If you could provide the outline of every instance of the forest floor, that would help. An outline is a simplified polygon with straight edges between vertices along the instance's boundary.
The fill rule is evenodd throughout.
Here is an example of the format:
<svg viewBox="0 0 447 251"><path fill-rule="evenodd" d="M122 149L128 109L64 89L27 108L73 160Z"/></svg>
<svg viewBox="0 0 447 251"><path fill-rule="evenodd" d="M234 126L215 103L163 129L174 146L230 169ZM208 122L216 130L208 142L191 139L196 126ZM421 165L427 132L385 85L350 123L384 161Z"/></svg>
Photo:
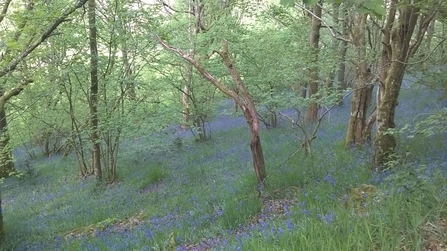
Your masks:
<svg viewBox="0 0 447 251"><path fill-rule="evenodd" d="M2 199L7 241L0 245L1 250L419 250L443 250L446 245L445 229L447 189L447 134L438 132L431 136L418 135L408 139L408 132L399 133L399 153L406 155L394 164L396 169L377 174L368 170L372 155L371 145L356 149L344 150L343 143L349 111L348 100L344 106L336 107L326 115L313 145L313 156L307 157L300 151L294 155L300 146L300 132L291 126L287 119L281 119L279 127L270 129L262 128L261 137L264 149L268 175L266 193L259 199L249 148L249 132L242 116L232 114L232 103L224 100L210 123L212 138L205 142L195 142L190 131L173 126L160 133L149 136L141 136L123 143L118 166L119 183L111 185L98 185L93 178L79 179L75 159L71 156L64 159L59 156L35 158L22 178L7 179L2 186ZM436 92L422 88L403 89L397 112L398 127L418 121L447 105ZM19 148L16 152L18 159L25 159L26 153ZM175 141L182 137L181 144Z"/></svg>

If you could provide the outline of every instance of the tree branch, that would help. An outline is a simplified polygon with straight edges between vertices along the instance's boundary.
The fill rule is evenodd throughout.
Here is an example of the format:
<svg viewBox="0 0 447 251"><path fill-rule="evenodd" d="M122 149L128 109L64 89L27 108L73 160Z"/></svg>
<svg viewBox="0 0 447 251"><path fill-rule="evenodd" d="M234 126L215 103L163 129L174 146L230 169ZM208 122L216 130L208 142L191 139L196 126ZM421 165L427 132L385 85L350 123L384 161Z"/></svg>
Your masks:
<svg viewBox="0 0 447 251"><path fill-rule="evenodd" d="M156 39L158 40L163 47L172 52L178 55L188 62L192 64L202 75L204 77L214 85L221 91L235 100L235 102L240 103L241 99L238 94L234 91L225 86L221 83L213 76L200 65L197 61L192 58L186 53L177 48L173 47L170 45L165 41L158 36L158 34L154 34ZM221 57L223 52L218 52Z"/></svg>
<svg viewBox="0 0 447 251"><path fill-rule="evenodd" d="M159 0L159 1L162 5L162 6L166 7L171 10L178 13L183 13L195 15L193 14L195 13L188 11L177 10L175 9L164 1L163 0ZM172 13L167 12L170 14Z"/></svg>
<svg viewBox="0 0 447 251"><path fill-rule="evenodd" d="M333 37L338 40L344 41L350 43L351 43L351 40L343 37L337 36L337 35L331 26L327 24L324 20L316 15L310 10L306 8L307 7L300 5L296 5L300 8L308 13L321 22L324 26L326 28L330 31L332 37Z"/></svg>
<svg viewBox="0 0 447 251"><path fill-rule="evenodd" d="M442 0L439 0L437 8L433 8L429 14L425 15L421 15L421 22L419 26L418 32L414 41L410 46L408 55L409 57L414 55L422 42L424 36L428 28L428 27L434 18L438 11L442 3Z"/></svg>
<svg viewBox="0 0 447 251"><path fill-rule="evenodd" d="M76 4L72 7L67 10L58 18L54 22L39 38L29 45L14 59L10 62L7 66L0 70L0 78L13 71L17 68L18 64L22 61L32 52L44 41L51 36L52 32L61 24L67 20L68 16L84 5L88 0L77 0Z"/></svg>
<svg viewBox="0 0 447 251"><path fill-rule="evenodd" d="M13 1L11 0L6 0L4 3L2 10L0 14L0 23L1 23L6 15L6 14L8 10L9 4Z"/></svg>

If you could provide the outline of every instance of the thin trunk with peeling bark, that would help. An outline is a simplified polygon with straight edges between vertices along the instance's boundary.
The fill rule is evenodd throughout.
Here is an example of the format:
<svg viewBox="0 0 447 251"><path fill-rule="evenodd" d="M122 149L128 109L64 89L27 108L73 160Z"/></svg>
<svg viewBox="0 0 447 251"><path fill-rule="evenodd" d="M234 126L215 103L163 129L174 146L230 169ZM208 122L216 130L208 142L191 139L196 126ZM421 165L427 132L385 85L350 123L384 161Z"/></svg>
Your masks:
<svg viewBox="0 0 447 251"><path fill-rule="evenodd" d="M97 108L98 104L98 57L97 42L96 13L96 0L89 0L88 3L89 34L90 56L90 95L89 99L90 117L90 139L92 143L92 168L96 179L101 181L102 177L100 155L100 148L98 127L99 121Z"/></svg>
<svg viewBox="0 0 447 251"><path fill-rule="evenodd" d="M428 26L426 38L425 49L424 53L421 54L422 58L420 59L424 59L428 54L429 56L431 52L431 45L435 30L435 25L436 21L433 19L429 26ZM426 60L424 60L423 63L423 69L426 70L427 70L428 65L428 61Z"/></svg>
<svg viewBox="0 0 447 251"><path fill-rule="evenodd" d="M190 83L184 85L183 91L182 94L183 114L183 123L182 127L185 129L189 127L188 124L190 120L190 110L189 103L190 87L189 89L191 78L192 80L191 72L192 70L190 66L187 66L186 73L186 81L188 81Z"/></svg>
<svg viewBox="0 0 447 251"><path fill-rule="evenodd" d="M348 41L344 40L340 43L339 53L337 78L338 80L338 85L339 91L343 91L347 89L346 72L346 59L348 47ZM342 21L342 32L343 36L347 36L348 34L348 15L346 7L345 9L344 7L343 12L344 17ZM340 106L343 102L343 95L340 95L339 102Z"/></svg>
<svg viewBox="0 0 447 251"><path fill-rule="evenodd" d="M358 13L354 14L353 23L353 28L351 34L352 41L356 55L355 72L355 79L353 95L351 103L351 110L345 142L345 147L357 146L365 144L366 138L364 134L367 125L366 121L368 109L370 106L372 97L373 85L370 83L372 79L370 70L368 66L366 55L366 39L365 35L366 31L366 25L367 15Z"/></svg>
<svg viewBox="0 0 447 251"><path fill-rule="evenodd" d="M318 117L318 103L316 99L318 99L317 95L318 91L319 73L318 67L319 45L320 36L321 20L322 9L320 5L316 4L313 8L313 13L312 17L311 30L310 42L312 53L312 65L310 69L309 76L310 81L309 88L309 97L311 98L311 102L309 104L306 115L306 119L310 121L315 121Z"/></svg>
<svg viewBox="0 0 447 251"><path fill-rule="evenodd" d="M335 78L337 73L337 69L335 67L331 69L330 70L327 81L326 81L328 89L330 89L329 90L331 94L334 90L335 92L334 86ZM339 24L340 4L334 3L333 6L333 17L332 17L334 25L336 28ZM340 44L340 40L335 37L332 37L332 39L330 49L333 54L339 48Z"/></svg>
<svg viewBox="0 0 447 251"><path fill-rule="evenodd" d="M222 59L236 86L236 90L231 89L220 82L212 75L196 60L177 48L170 46L168 43L157 36L157 38L163 47L177 54L190 63L200 72L202 76L214 85L218 89L227 95L234 99L235 103L241 108L251 133L251 138L250 147L252 155L254 169L259 185L263 185L266 176L265 165L259 131L259 121L256 108L253 100L249 92L246 88L238 71L230 58L227 41L223 39L223 47L222 51L215 51L215 53L219 54Z"/></svg>

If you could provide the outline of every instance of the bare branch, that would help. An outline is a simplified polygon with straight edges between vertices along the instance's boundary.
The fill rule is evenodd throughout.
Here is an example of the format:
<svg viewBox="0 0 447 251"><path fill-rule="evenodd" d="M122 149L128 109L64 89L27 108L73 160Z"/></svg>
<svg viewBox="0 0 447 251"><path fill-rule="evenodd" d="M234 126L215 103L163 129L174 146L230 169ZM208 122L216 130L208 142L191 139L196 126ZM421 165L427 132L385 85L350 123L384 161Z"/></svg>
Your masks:
<svg viewBox="0 0 447 251"><path fill-rule="evenodd" d="M407 63L397 60L393 60L390 62L398 62L405 65L413 65L425 62L426 61L427 61L440 45L444 43L447 39L447 38L443 38L434 48L427 56L420 60L415 62Z"/></svg>
<svg viewBox="0 0 447 251"><path fill-rule="evenodd" d="M158 34L154 34L156 38L164 48L178 55L188 62L192 64L202 75L204 77L214 85L221 91L232 98L238 103L242 101L238 94L234 91L225 86L221 83L213 76L207 71L204 69L202 65L201 65L189 55L186 53L177 48L173 47L170 45L165 41L158 36ZM222 56L223 52L217 52L218 54Z"/></svg>
<svg viewBox="0 0 447 251"><path fill-rule="evenodd" d="M442 3L442 0L439 0L437 8L433 8L427 15L422 15L421 18L421 22L419 26L418 32L415 39L413 44L410 45L408 56L413 56L416 52L422 42L424 36L428 28L428 27L438 12L439 8Z"/></svg>

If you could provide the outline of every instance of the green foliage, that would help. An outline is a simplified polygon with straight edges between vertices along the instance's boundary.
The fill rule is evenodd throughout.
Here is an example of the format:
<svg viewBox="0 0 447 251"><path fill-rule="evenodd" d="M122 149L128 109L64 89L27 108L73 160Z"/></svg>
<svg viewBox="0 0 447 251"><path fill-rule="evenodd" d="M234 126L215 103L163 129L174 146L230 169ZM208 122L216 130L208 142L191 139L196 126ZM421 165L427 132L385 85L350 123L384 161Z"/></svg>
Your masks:
<svg viewBox="0 0 447 251"><path fill-rule="evenodd" d="M387 11L384 5L383 1L377 0L373 1L367 1L362 4L358 10L360 13L371 14L381 19L386 16L387 12Z"/></svg>
<svg viewBox="0 0 447 251"><path fill-rule="evenodd" d="M161 182L164 178L168 177L168 172L162 163L157 163L146 168L149 169L145 172L144 176L140 177L140 178L137 185L139 189L144 189L148 187L149 185L154 184L158 182Z"/></svg>
<svg viewBox="0 0 447 251"><path fill-rule="evenodd" d="M386 16L386 9L382 0L365 1L363 0L329 0L326 2L330 3L334 3L338 4L346 2L346 3L350 3L359 4L360 6L357 11L360 13L371 14L381 19ZM279 4L285 7L294 7L297 1L295 0L280 0ZM314 5L320 2L318 1L320 0L303 0L304 5Z"/></svg>
<svg viewBox="0 0 447 251"><path fill-rule="evenodd" d="M447 129L447 108L444 108L428 116L427 118L422 120L417 123L411 131L410 135L408 137L412 138L416 135L421 135L427 137L433 136L446 131ZM401 130L406 131L410 127L408 124Z"/></svg>

